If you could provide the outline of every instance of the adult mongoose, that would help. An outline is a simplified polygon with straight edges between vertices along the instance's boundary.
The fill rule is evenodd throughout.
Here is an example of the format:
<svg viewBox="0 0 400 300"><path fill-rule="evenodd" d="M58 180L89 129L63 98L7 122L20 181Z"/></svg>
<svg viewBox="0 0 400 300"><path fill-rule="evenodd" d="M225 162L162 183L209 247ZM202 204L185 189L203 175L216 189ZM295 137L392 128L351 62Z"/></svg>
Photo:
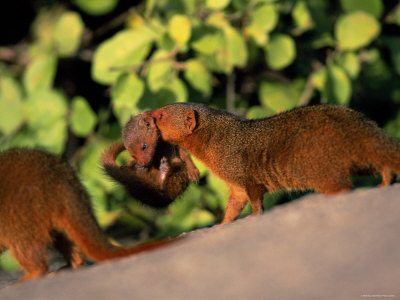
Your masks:
<svg viewBox="0 0 400 300"><path fill-rule="evenodd" d="M169 240L151 243L143 244L133 248L124 248L112 245L100 228L93 214L90 201L87 193L79 181L73 169L67 162L56 156L41 150L29 149L12 149L0 153L0 252L10 249L12 255L26 274L18 280L21 281L36 278L45 274L48 268L48 257L47 246L54 246L64 257L70 267L76 268L84 264L86 256L96 261L101 261L146 251L162 246L170 242Z"/></svg>
<svg viewBox="0 0 400 300"><path fill-rule="evenodd" d="M390 184L393 173L400 173L400 145L373 122L367 119L360 113L345 107L329 105L320 105L298 108L265 119L249 120L221 110L213 109L201 104L183 103L174 103L144 114L153 117L164 141L178 145L188 150L218 176L226 182L230 189L230 194L222 223L229 223L239 215L248 200L252 204L253 214L261 214L263 193L281 189L294 190L312 189L327 194L349 191L352 187L351 176L359 174L382 174L382 186Z"/></svg>

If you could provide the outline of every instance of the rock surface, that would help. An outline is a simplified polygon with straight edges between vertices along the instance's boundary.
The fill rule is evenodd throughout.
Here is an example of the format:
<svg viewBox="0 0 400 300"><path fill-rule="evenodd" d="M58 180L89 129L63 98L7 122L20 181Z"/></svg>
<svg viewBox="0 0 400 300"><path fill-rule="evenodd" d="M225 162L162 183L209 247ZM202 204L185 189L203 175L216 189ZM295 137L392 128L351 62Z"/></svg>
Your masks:
<svg viewBox="0 0 400 300"><path fill-rule="evenodd" d="M224 226L217 226L188 233L182 241L166 248L132 257L88 267L76 271L60 272L55 276L8 287L0 291L0 299L137 299L325 299L400 298L400 184L384 188L364 189L336 196L310 195L289 204L280 206L258 217L249 217Z"/></svg>

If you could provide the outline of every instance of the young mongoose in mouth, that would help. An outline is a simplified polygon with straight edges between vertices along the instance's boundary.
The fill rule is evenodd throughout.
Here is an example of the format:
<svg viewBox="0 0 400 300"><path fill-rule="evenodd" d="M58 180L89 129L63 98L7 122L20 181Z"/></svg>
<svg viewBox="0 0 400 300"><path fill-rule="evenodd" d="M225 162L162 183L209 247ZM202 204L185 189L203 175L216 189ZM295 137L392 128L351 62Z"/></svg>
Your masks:
<svg viewBox="0 0 400 300"><path fill-rule="evenodd" d="M160 140L159 133L153 118L140 114L131 117L123 129L122 134L125 143L115 143L108 148L103 156L103 166L107 173L117 181L124 185L128 192L135 198L143 203L153 207L160 208L166 207L185 191L190 181L198 181L199 176L199 172L193 163L188 153L183 149ZM115 161L119 153L127 149L133 159L125 166L118 166Z"/></svg>

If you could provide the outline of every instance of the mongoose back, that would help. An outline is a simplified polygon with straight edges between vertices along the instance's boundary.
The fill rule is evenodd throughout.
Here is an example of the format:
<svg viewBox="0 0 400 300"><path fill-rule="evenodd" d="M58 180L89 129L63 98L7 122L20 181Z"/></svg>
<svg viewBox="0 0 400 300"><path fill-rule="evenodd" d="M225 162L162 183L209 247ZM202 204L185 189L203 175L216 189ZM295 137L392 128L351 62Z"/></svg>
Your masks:
<svg viewBox="0 0 400 300"><path fill-rule="evenodd" d="M21 281L36 278L45 274L48 267L48 258L47 247L53 245L64 257L70 267L77 268L85 263L85 256L97 261L101 261L124 256L150 250L165 245L169 240L145 244L132 248L124 248L112 245L102 231L95 219L87 193L79 181L75 173L68 163L57 157L44 151L29 149L13 149L0 153L0 252L10 249L12 255L26 274L18 280Z"/></svg>
<svg viewBox="0 0 400 300"><path fill-rule="evenodd" d="M218 176L226 182L230 189L230 194L222 223L229 223L238 216L247 201L251 203L254 214L261 214L263 194L267 191L273 191L281 189L296 190L312 189L318 192L329 194L349 191L352 187L351 176L359 174L382 174L382 186L390 184L393 173L400 173L400 146L396 141L387 135L373 122L367 119L360 113L345 107L325 105L302 107L268 118L255 120L248 120L224 111L213 109L200 104L174 103L144 114L153 117L164 141L178 145L188 150Z"/></svg>
<svg viewBox="0 0 400 300"><path fill-rule="evenodd" d="M159 132L154 122L153 118L141 114L131 117L123 129L122 134L125 143L116 143L110 146L103 155L103 166L107 173L117 181L123 184L127 190L133 197L142 202L153 207L160 208L166 207L184 192L188 185L190 180L197 181L199 177L199 173L192 161L189 154L184 150L176 146L166 143L159 139ZM118 154L127 148L133 159L125 166L118 166L115 161Z"/></svg>

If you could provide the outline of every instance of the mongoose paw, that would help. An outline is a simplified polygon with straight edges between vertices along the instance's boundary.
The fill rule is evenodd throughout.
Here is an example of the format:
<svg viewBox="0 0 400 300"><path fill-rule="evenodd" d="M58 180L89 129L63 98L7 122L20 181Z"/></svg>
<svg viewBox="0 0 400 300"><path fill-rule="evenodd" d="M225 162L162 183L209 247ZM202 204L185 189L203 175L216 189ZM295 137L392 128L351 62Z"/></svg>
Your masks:
<svg viewBox="0 0 400 300"><path fill-rule="evenodd" d="M136 160L135 159L131 159L127 164L128 167L132 168L136 166Z"/></svg>
<svg viewBox="0 0 400 300"><path fill-rule="evenodd" d="M166 157L162 157L160 163L160 170L159 179L161 187L162 187L164 183L168 173L170 169L170 167L168 161Z"/></svg>
<svg viewBox="0 0 400 300"><path fill-rule="evenodd" d="M200 175L199 170L195 167L191 168L187 168L187 172L188 178L192 181L197 183L199 180Z"/></svg>

